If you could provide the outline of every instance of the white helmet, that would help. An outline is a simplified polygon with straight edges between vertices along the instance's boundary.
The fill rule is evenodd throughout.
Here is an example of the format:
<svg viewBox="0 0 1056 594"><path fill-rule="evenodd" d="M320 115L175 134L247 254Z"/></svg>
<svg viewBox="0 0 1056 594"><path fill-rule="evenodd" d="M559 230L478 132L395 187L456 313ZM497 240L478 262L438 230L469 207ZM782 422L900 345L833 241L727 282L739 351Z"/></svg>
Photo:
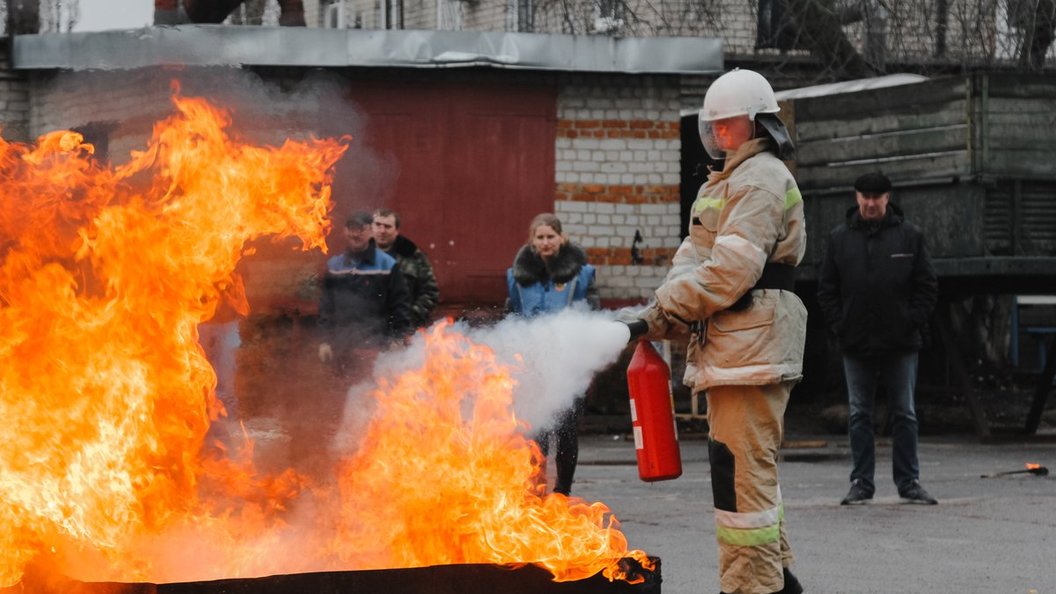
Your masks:
<svg viewBox="0 0 1056 594"><path fill-rule="evenodd" d="M763 76L751 70L736 69L721 76L712 83L707 92L698 119L699 133L706 152L714 159L723 159L728 151L735 150L740 144L754 136L754 123L758 114L774 114L780 111L771 86Z"/></svg>
<svg viewBox="0 0 1056 594"><path fill-rule="evenodd" d="M776 113L780 111L772 87L762 75L750 70L735 69L717 78L708 89L699 116L702 121L713 121L741 115L747 115L753 122L757 113Z"/></svg>

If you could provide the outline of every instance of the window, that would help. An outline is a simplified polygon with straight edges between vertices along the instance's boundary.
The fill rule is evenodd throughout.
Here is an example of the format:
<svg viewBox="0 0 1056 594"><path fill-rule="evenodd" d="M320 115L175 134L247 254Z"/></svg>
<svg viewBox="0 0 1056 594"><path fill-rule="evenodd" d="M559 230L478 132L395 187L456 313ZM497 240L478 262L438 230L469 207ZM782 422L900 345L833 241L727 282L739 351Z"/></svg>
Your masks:
<svg viewBox="0 0 1056 594"><path fill-rule="evenodd" d="M623 0L595 0L595 18L593 30L596 33L612 33L620 30L624 24L626 6Z"/></svg>
<svg viewBox="0 0 1056 594"><path fill-rule="evenodd" d="M535 7L534 0L515 0L516 8L517 12L516 17L516 31L521 32L534 32L534 9Z"/></svg>
<svg viewBox="0 0 1056 594"><path fill-rule="evenodd" d="M756 49L771 48L787 51L796 47L797 31L791 15L788 10L787 0L758 0Z"/></svg>

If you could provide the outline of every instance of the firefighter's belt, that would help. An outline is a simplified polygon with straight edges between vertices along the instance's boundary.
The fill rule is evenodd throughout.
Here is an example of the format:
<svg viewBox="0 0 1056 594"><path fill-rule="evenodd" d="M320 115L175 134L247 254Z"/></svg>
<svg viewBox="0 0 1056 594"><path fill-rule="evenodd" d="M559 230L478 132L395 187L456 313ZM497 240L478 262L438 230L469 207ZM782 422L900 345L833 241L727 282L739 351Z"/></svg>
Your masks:
<svg viewBox="0 0 1056 594"><path fill-rule="evenodd" d="M787 264L773 263L766 263L760 277L755 284L727 309L731 311L742 311L750 307L752 303L752 291L759 289L776 289L794 291L794 275L795 267Z"/></svg>
<svg viewBox="0 0 1056 594"><path fill-rule="evenodd" d="M767 263L764 267L762 274L757 282L748 290L767 289L777 289L790 291L794 291L794 280L795 266L777 263Z"/></svg>

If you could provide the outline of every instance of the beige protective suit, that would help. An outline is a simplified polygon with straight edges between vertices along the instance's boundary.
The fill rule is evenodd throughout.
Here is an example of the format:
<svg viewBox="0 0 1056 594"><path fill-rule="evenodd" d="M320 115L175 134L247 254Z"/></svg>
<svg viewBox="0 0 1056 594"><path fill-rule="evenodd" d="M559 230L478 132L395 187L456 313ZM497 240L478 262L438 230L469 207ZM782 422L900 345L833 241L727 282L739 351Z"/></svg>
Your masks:
<svg viewBox="0 0 1056 594"><path fill-rule="evenodd" d="M753 289L750 307L736 311L727 309L758 282L767 263L798 265L804 254L806 241L802 197L788 168L767 149L767 139L755 139L745 143L727 159L724 171L712 173L693 204L691 231L677 252L666 280L656 292L656 303L641 315L649 323L649 339L671 337L692 328L685 381L695 392L707 391L710 457L722 590L732 594L769 594L783 588L782 567L792 564L792 555L784 532L783 511L775 458L782 439L783 417L791 388L801 378L807 312L799 298L791 290Z"/></svg>

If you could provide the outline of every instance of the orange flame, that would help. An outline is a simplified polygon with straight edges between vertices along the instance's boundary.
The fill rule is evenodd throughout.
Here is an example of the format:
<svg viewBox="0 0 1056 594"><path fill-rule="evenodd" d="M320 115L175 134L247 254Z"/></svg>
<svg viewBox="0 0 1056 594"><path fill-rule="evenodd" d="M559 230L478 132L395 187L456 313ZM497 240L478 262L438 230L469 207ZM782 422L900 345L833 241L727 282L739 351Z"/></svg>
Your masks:
<svg viewBox="0 0 1056 594"><path fill-rule="evenodd" d="M442 325L424 337L423 366L383 381L372 394L378 408L357 450L339 465L336 490L323 489L291 470L264 477L253 468L252 442L228 456L202 447L209 425L224 411L215 396L216 376L198 343L197 325L211 318L222 299L246 312L245 294L235 269L249 241L262 236L299 239L304 250L325 249L333 167L347 148L343 140L288 141L280 147L253 146L230 137L228 117L202 99L176 97L176 114L157 124L146 148L116 169L99 165L79 134L66 131L43 135L33 147L0 141L0 416L8 428L0 444L0 587L17 583L31 561L75 577L124 581L178 581L305 571L408 567L448 563L538 563L563 581L603 573L611 579L627 579L616 562L629 556L652 568L643 551L630 551L614 517L603 504L541 493L540 453L512 412L512 378L489 351Z"/></svg>
<svg viewBox="0 0 1056 594"><path fill-rule="evenodd" d="M342 510L333 547L339 558L359 563L365 568L404 567L460 563L536 563L549 569L559 581L581 579L603 571L608 578L625 578L618 566L618 558L631 556L648 568L653 567L642 551L628 551L627 543L608 507L557 494L542 497L541 454L537 445L522 436L527 427L512 414L513 379L488 348L474 344L444 325L436 325L425 337L426 358L422 366L385 381L373 393L378 407L356 455L344 465L340 481Z"/></svg>
<svg viewBox="0 0 1056 594"><path fill-rule="evenodd" d="M1025 463L1025 468L1028 470L1036 470L1042 467L1039 463L1031 463L1027 462L1029 463Z"/></svg>
<svg viewBox="0 0 1056 594"><path fill-rule="evenodd" d="M202 100L176 97L176 114L156 125L147 150L133 153L127 165L110 170L90 159L93 149L78 133L63 131L43 135L34 147L0 141L0 257L0 413L8 428L0 445L0 585L18 582L25 564L40 553L68 547L98 550L114 564L123 565L130 543L140 534L155 532L182 518L206 514L196 492L208 469L197 455L210 421L220 407L212 393L217 379L197 342L197 325L212 316L224 292L244 311L245 303L234 269L246 242L258 236L299 237L305 249L322 248L328 227L330 169L346 148L338 141L288 142L280 148L248 146L227 137L227 118ZM135 575L150 568L135 560L126 566ZM265 479L258 487L272 486L276 479ZM148 189L136 190L145 181L154 182Z"/></svg>

